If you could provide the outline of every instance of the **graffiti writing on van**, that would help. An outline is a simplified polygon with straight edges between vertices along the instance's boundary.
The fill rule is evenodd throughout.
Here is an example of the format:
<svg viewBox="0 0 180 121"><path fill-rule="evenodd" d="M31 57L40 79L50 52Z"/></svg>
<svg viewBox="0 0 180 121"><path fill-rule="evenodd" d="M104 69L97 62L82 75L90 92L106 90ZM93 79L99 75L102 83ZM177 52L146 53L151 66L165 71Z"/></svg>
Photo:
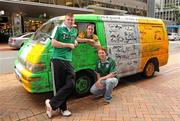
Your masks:
<svg viewBox="0 0 180 121"><path fill-rule="evenodd" d="M115 59L117 66L118 71L120 76L123 76L129 74L137 73L139 64L140 62L140 46L138 33L137 28L138 28L136 24L122 23L121 23L113 22L115 23L105 22L105 28L106 36L108 51L109 56L110 56Z"/></svg>

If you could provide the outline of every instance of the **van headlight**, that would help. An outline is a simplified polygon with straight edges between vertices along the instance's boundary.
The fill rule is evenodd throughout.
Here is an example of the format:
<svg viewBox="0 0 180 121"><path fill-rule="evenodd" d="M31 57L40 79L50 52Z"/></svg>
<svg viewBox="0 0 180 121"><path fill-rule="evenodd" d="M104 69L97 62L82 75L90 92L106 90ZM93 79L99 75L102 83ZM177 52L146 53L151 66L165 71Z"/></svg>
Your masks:
<svg viewBox="0 0 180 121"><path fill-rule="evenodd" d="M45 65L43 64L32 64L28 62L26 62L26 69L27 69L32 72L39 72L44 70L45 69Z"/></svg>

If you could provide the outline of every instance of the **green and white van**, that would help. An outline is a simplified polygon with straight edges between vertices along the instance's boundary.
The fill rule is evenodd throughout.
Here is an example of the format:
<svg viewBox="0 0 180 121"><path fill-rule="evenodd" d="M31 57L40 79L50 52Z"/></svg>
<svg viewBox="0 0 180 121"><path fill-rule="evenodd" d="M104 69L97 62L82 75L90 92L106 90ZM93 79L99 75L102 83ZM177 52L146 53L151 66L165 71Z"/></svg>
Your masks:
<svg viewBox="0 0 180 121"><path fill-rule="evenodd" d="M108 55L115 59L117 65L118 75L122 77L138 73L143 73L144 76L148 78L153 76L155 71L159 71L159 67L167 64L168 58L168 42L166 30L162 20L158 19L141 17L123 16L117 16L86 14L80 15L75 15L75 24L79 32L85 31L87 24L92 23L95 25L95 33L98 37L102 47L107 48L108 52ZM51 91L53 90L52 79L50 64L50 58L52 53L52 49L51 42L53 38L57 28L63 21L65 17L63 16L59 16L51 19L44 24L40 27L26 44L20 49L18 54L18 58L15 62L15 72L18 78L26 90L32 93L38 93ZM90 88L95 81L96 80L96 76L94 71L98 57L97 54L97 50L93 47L86 43L79 43L78 47L73 50L73 59L72 63L75 69L76 75L75 93L80 96L88 94Z"/></svg>

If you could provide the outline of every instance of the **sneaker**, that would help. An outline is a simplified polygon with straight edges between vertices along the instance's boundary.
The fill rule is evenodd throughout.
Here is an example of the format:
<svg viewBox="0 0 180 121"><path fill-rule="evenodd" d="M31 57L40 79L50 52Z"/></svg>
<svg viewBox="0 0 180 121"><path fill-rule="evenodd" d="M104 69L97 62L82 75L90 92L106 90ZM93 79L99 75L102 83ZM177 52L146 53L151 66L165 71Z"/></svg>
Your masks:
<svg viewBox="0 0 180 121"><path fill-rule="evenodd" d="M104 99L104 103L106 104L110 104L111 102L111 98L110 100Z"/></svg>
<svg viewBox="0 0 180 121"><path fill-rule="evenodd" d="M92 99L97 100L103 97L103 95L101 94L99 95L92 95Z"/></svg>
<svg viewBox="0 0 180 121"><path fill-rule="evenodd" d="M61 109L61 113L64 117L68 117L72 115L72 113L68 110L62 111Z"/></svg>
<svg viewBox="0 0 180 121"><path fill-rule="evenodd" d="M49 118L53 117L52 116L52 108L50 104L50 100L48 99L47 98L45 102L46 108L46 113Z"/></svg>

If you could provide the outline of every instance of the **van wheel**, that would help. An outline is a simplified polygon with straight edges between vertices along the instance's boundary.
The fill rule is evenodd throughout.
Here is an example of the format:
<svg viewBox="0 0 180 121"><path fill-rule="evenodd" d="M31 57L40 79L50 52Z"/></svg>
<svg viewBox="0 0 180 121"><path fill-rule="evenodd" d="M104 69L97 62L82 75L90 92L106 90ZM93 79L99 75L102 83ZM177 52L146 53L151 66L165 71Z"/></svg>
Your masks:
<svg viewBox="0 0 180 121"><path fill-rule="evenodd" d="M153 61L149 61L146 65L142 74L145 78L149 78L153 76L154 76L155 70L155 65Z"/></svg>
<svg viewBox="0 0 180 121"><path fill-rule="evenodd" d="M23 43L22 43L20 48L25 44Z"/></svg>
<svg viewBox="0 0 180 121"><path fill-rule="evenodd" d="M82 97L88 95L90 93L90 89L91 87L94 83L96 79L96 76L94 72L92 71L80 71L82 72L78 72L76 75L75 90L75 96L78 97Z"/></svg>

